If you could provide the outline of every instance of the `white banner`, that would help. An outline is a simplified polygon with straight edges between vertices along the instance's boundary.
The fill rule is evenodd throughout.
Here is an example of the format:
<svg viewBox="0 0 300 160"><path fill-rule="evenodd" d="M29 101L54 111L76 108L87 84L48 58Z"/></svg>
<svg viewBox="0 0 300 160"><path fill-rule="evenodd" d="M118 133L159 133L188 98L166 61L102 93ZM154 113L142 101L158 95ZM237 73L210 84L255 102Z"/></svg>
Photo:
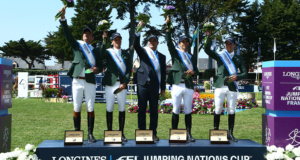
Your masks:
<svg viewBox="0 0 300 160"><path fill-rule="evenodd" d="M160 85L161 83L161 68L159 59L155 53L154 54L153 50L148 47L144 47L144 48L146 51L151 63L152 63L153 66L156 72L158 79Z"/></svg>
<svg viewBox="0 0 300 160"><path fill-rule="evenodd" d="M23 97L27 98L28 96L28 72L18 72L18 97Z"/></svg>
<svg viewBox="0 0 300 160"><path fill-rule="evenodd" d="M106 50L110 53L110 54L112 58L115 62L121 72L124 77L126 73L126 65L122 57L114 50L110 48Z"/></svg>
<svg viewBox="0 0 300 160"><path fill-rule="evenodd" d="M190 55L189 55L186 53L177 48L176 47L177 53L178 51L179 56L184 64L186 66L187 70L193 70L193 66Z"/></svg>

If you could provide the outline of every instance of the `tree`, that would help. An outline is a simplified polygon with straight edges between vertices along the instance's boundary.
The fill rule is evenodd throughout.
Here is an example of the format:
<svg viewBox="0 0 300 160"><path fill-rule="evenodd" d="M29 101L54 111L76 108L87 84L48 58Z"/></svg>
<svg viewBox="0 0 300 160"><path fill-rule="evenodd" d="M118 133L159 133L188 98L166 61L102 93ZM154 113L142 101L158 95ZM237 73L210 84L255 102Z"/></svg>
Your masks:
<svg viewBox="0 0 300 160"><path fill-rule="evenodd" d="M4 46L0 47L0 50L4 52L6 56L18 58L20 58L26 62L28 65L30 70L32 68L34 61L44 64L44 60L49 60L50 58L51 52L41 45L40 41L38 41L36 42L32 40L26 41L22 38L18 41L12 41L6 42Z"/></svg>
<svg viewBox="0 0 300 160"><path fill-rule="evenodd" d="M192 35L198 26L199 22L199 28L201 29L205 23L209 21L214 23L219 31L213 35L217 38L219 44L223 44L222 35L232 33L233 29L236 24L230 22L237 17L238 17L245 11L246 7L249 2L244 0L225 0L227 1L221 0L184 0L186 1L178 0L163 0L162 4L163 3L172 5L178 9L176 14L173 15L172 21L176 23L175 30L173 34L174 42L176 42L179 37L184 34L188 36ZM199 46L194 48L199 48L194 50L198 52L203 48L204 40L204 32L200 30L199 34L199 42L200 40Z"/></svg>
<svg viewBox="0 0 300 160"><path fill-rule="evenodd" d="M258 1L254 1L249 7L246 11L244 16L236 18L236 24L237 22L236 30L237 34L235 34L235 37L239 38L241 55L243 57L247 70L248 71L252 63L257 63L256 59L258 55L258 45L259 39L261 35L261 31L258 28L259 23L259 19L261 15L260 7L259 6Z"/></svg>
<svg viewBox="0 0 300 160"><path fill-rule="evenodd" d="M62 64L62 68L64 68L64 62L67 60L71 60L74 58L72 49L64 36L63 32L62 27L59 27L59 30L56 32L48 32L48 34L46 38L44 38L44 42L46 45L46 49L48 49L51 53L58 61L58 62ZM69 26L70 30L72 31L73 26Z"/></svg>
<svg viewBox="0 0 300 160"><path fill-rule="evenodd" d="M291 60L300 59L300 34L299 30L300 26L300 0L264 0L263 6L262 4L261 9L262 14L259 20L259 24L258 28L262 33L262 49L261 47L263 57L262 58L263 61L272 60L274 59L273 48L274 42L273 38L276 38L276 43L277 49L276 56L276 60Z"/></svg>
<svg viewBox="0 0 300 160"><path fill-rule="evenodd" d="M126 13L129 13L130 22L122 29L129 29L129 47L131 47L133 43L133 40L135 32L136 25L137 25L135 17L137 15L136 8L138 5L142 5L145 4L144 8L144 12L149 14L151 16L149 9L151 3L154 4L157 2L155 1L160 2L157 0L105 0L109 3L110 3L113 8L116 8L118 14L117 19L125 20L124 19L128 17L126 17ZM130 51L133 52L133 50ZM133 55L133 53L130 54Z"/></svg>
<svg viewBox="0 0 300 160"><path fill-rule="evenodd" d="M109 6L109 3L105 2L105 0L78 0L75 6L75 17L72 17L72 22L73 28L72 33L75 39L82 39L83 31L83 27L88 26L94 33L94 38L95 38L92 44L94 46L102 42L102 34L96 31L97 26L99 21L104 20L104 19L110 22L112 8L110 6L107 10L107 6Z"/></svg>

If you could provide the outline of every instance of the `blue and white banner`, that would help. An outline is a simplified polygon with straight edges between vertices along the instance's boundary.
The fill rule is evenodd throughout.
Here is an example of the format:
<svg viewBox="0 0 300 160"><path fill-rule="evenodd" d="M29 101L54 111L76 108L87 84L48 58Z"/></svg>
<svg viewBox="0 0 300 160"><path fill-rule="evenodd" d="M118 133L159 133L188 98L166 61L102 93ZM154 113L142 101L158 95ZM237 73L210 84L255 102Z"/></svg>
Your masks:
<svg viewBox="0 0 300 160"><path fill-rule="evenodd" d="M146 51L151 63L152 63L153 66L156 72L158 79L160 85L161 83L161 69L160 62L157 56L153 51L153 50L148 47L144 47L144 48Z"/></svg>
<svg viewBox="0 0 300 160"><path fill-rule="evenodd" d="M236 68L231 58L226 50L224 50L220 52L219 55L224 64L232 77L232 75L237 75L238 73ZM237 81L233 81L236 87L237 92L238 90L238 83Z"/></svg>
<svg viewBox="0 0 300 160"><path fill-rule="evenodd" d="M79 40L78 39L78 43L83 52L83 53L88 61L91 67L95 67L96 66L96 62L95 57L92 51L87 43L83 41Z"/></svg>
<svg viewBox="0 0 300 160"><path fill-rule="evenodd" d="M177 48L176 47L177 53L178 51L179 56L183 62L187 69L188 70L193 70L193 66L190 55L189 54L184 52Z"/></svg>
<svg viewBox="0 0 300 160"><path fill-rule="evenodd" d="M120 56L122 55L119 55L116 51L111 48L107 49L107 50L110 54L112 58L115 62L121 72L124 77L126 73L126 65L124 59Z"/></svg>

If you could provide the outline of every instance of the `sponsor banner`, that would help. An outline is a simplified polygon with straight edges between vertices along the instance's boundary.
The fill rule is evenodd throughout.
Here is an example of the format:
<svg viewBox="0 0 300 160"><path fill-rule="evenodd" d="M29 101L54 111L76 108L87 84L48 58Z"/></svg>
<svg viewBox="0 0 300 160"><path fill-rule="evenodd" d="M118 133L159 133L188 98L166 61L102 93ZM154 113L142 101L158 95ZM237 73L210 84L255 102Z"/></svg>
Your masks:
<svg viewBox="0 0 300 160"><path fill-rule="evenodd" d="M0 78L0 91L1 89L0 97L1 95L0 110L2 110L7 109L12 107L12 66L8 65L6 65L0 64L0 73L1 71Z"/></svg>
<svg viewBox="0 0 300 160"><path fill-rule="evenodd" d="M12 116L13 115L10 114L6 115L0 116L0 153L6 152L10 152L11 150L11 124Z"/></svg>
<svg viewBox="0 0 300 160"><path fill-rule="evenodd" d="M299 67L271 67L263 68L262 79L262 103L263 107L268 109L275 110L289 110L300 111L300 65L299 63Z"/></svg>
<svg viewBox="0 0 300 160"><path fill-rule="evenodd" d="M251 140L241 140L237 143L233 143L226 145L212 145L209 140L195 140L197 142L180 144L169 144L169 140L163 139L153 144L136 144L134 140L128 140L128 142L121 144L103 145L103 141L99 140L95 143L89 143L85 140L82 146L63 146L63 140L46 140L39 145L37 149L37 154L39 159L48 160L265 160L264 155L266 155L266 147L258 143Z"/></svg>
<svg viewBox="0 0 300 160"><path fill-rule="evenodd" d="M266 145L267 146L275 145L276 147L280 147L284 148L286 145L290 144L294 146L295 147L299 147L300 145L300 126L299 121L300 123L300 117L277 117L269 115L263 114L262 117L262 144Z"/></svg>

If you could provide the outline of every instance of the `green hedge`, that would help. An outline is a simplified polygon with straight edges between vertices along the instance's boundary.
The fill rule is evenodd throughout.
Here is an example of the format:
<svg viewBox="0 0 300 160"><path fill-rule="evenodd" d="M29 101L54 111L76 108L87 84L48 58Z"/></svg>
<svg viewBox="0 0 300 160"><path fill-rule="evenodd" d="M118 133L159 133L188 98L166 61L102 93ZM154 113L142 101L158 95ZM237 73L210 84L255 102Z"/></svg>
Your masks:
<svg viewBox="0 0 300 160"><path fill-rule="evenodd" d="M54 75L58 74L59 71L68 71L66 70L43 70L27 69L13 69L13 74L16 74L17 76L18 72L28 72L29 75L48 75L52 74Z"/></svg>

